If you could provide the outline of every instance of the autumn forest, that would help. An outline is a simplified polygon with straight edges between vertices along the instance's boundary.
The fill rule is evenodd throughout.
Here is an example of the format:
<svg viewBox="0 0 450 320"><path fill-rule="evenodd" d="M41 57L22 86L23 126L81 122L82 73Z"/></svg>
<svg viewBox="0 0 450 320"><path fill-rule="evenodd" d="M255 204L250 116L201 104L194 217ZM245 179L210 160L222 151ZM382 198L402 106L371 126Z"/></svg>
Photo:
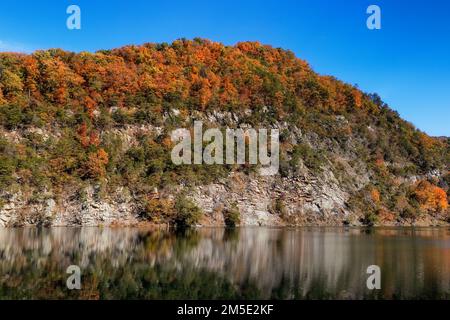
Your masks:
<svg viewBox="0 0 450 320"><path fill-rule="evenodd" d="M245 165L175 166L170 160L171 141L170 133L174 128L188 127L197 119L208 121L209 126L232 127L246 126L280 128L280 172L274 181L293 181L302 176L317 178L333 176L345 196L342 208L347 214L339 216L340 223L358 223L366 225L411 223L429 217L444 223L450 219L448 204L450 179L450 139L430 137L404 120L376 94L362 92L357 86L345 83L331 76L319 75L306 63L289 51L254 42L244 42L229 46L203 39L186 40L182 39L169 44L147 44L100 51L75 53L56 49L35 52L31 54L0 53L0 209L20 200L14 198L20 193L22 217L9 220L9 224L52 224L52 217L28 212L26 208L52 199L63 209L67 195L82 204L87 186L95 186L97 197L112 202L120 202L110 197L119 189L127 193L132 200L134 214L143 221L181 225L197 224L205 213L190 192L195 188L228 180L231 173L237 173L246 179L255 179L255 168ZM302 224L293 208L301 207L303 202L288 198L288 194L279 194L268 209L288 224ZM227 205L222 209L226 224L236 225L242 220L239 205Z"/></svg>

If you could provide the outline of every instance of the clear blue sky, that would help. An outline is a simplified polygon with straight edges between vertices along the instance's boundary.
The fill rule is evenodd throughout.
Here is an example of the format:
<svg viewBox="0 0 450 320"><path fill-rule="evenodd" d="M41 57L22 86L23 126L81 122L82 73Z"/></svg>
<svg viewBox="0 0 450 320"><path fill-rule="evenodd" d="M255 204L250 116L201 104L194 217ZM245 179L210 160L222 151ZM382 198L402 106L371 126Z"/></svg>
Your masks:
<svg viewBox="0 0 450 320"><path fill-rule="evenodd" d="M297 56L308 61L318 73L333 75L349 83L356 84L365 91L379 93L384 100L404 118L431 135L450 135L450 0L313 0L269 1L223 0L188 1L78 0L51 0L31 1L2 1L0 8L0 51L23 51L28 52L38 49L57 47L74 51L91 51L147 42L170 42L178 38L202 37L228 44L249 40L255 40L294 51ZM82 30L71 31L66 28L66 7L71 4L79 5L82 11ZM366 26L366 8L371 4L380 5L382 12L382 30L368 30Z"/></svg>

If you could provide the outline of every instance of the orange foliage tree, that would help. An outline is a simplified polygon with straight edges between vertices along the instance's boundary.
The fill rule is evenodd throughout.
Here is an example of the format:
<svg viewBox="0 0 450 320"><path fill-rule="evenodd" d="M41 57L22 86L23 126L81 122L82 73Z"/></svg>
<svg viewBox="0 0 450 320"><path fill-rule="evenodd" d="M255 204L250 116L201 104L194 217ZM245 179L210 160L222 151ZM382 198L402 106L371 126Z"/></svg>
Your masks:
<svg viewBox="0 0 450 320"><path fill-rule="evenodd" d="M105 166L107 165L109 161L107 152L103 149L101 148L96 152L90 153L88 157L88 160L86 164L87 175L92 178L99 178L105 176L106 171Z"/></svg>
<svg viewBox="0 0 450 320"><path fill-rule="evenodd" d="M448 202L446 192L442 189L434 185L427 181L422 181L418 183L414 192L415 197L419 203L422 209L440 212L447 210L448 206Z"/></svg>
<svg viewBox="0 0 450 320"><path fill-rule="evenodd" d="M375 188L374 187L371 191L371 197L372 201L376 204L379 204L381 200L380 194L378 190Z"/></svg>

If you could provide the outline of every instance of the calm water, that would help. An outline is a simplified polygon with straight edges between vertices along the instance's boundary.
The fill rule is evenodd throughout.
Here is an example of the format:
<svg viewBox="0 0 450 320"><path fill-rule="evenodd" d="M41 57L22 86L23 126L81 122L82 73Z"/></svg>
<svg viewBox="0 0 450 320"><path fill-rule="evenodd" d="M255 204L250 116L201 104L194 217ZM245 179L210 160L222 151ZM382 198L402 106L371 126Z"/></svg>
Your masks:
<svg viewBox="0 0 450 320"><path fill-rule="evenodd" d="M450 228L395 228L379 229L313 228L284 229L264 228L246 228L228 230L217 228L194 230L181 233L142 230L129 228L55 228L45 229L23 228L19 229L0 229L0 299L18 298L23 299L61 298L79 299L211 299L222 298L241 299L258 298L297 299L381 299L429 298L450 299ZM70 265L79 265L82 271L82 290L68 290L65 284L68 276L65 269ZM366 288L367 267L374 264L380 266L382 273L380 290L371 291Z"/></svg>

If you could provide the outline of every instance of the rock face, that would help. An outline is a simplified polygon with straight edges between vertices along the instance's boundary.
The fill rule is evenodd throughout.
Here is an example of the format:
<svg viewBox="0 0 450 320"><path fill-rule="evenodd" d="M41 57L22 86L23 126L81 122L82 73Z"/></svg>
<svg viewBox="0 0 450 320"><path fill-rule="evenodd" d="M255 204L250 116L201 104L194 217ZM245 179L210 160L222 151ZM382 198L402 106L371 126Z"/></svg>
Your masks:
<svg viewBox="0 0 450 320"><path fill-rule="evenodd" d="M224 225L223 211L232 206L237 206L241 216L241 224L249 226L272 226L290 224L340 224L351 215L346 206L349 195L339 187L338 182L331 171L323 171L320 178L311 175L305 171L304 175L293 178L274 176L260 176L256 174L248 175L240 173L231 173L228 177L217 183L197 187L188 193L191 198L206 215L201 224L210 225ZM90 226L119 224L128 225L140 223L139 211L134 200L124 189L120 189L106 200L100 196L98 186L88 186L83 194L69 194L62 198L55 199L50 195L44 195L43 200L31 203L22 192L7 195L8 201L0 210L0 226L37 225L70 226L81 225Z"/></svg>
<svg viewBox="0 0 450 320"><path fill-rule="evenodd" d="M211 219L211 224L223 224L223 216L221 212L224 208L236 205L241 213L241 221L243 225L254 226L266 226L283 225L289 223L339 224L351 214L346 210L347 193L339 188L330 171L329 181L324 180L320 181L311 177L305 177L293 179L274 177L248 177L242 174L233 174L222 183L199 187L193 192L192 197L197 204ZM280 208L276 209L277 203Z"/></svg>
<svg viewBox="0 0 450 320"><path fill-rule="evenodd" d="M182 188L204 214L199 225L212 226L225 226L224 213L227 208L236 207L240 215L240 225L247 226L321 225L340 225L344 224L361 225L360 217L347 206L351 195L361 189L370 182L370 172L362 161L358 161L352 153L332 146L328 147L336 149L335 163L339 163L341 176L336 178L331 162L324 162L319 170L313 172L300 160L295 172L284 172L271 176L262 176L255 172L247 173L233 171L226 177L217 182L192 188L179 186L174 190L164 193L169 198L173 198ZM41 195L40 199L30 199L29 195L22 191L12 192L3 191L0 195L4 202L0 209L0 226L42 225L47 226L88 226L135 225L147 221L142 215L142 205L126 188L120 187L112 194L103 195L99 185L89 185L82 190L67 190L57 196L51 193ZM327 148L328 141L320 141L315 135L305 135L297 128L292 128L289 142L295 145L301 142L318 149ZM161 133L160 128L148 127L128 127L122 130L115 130L115 134L121 137L127 147L132 145L141 131ZM240 121L229 114L216 112L208 117L217 122L227 119L236 125ZM428 174L432 179L441 176L440 172L433 171ZM281 130L286 129L286 124L276 122L275 126ZM439 219L435 220L425 221L426 225L437 224ZM420 176L413 176L409 178L413 182L424 178ZM20 141L20 134L15 134L13 138Z"/></svg>
<svg viewBox="0 0 450 320"><path fill-rule="evenodd" d="M335 184L327 184L327 182L310 179L306 177L294 180L285 178L267 177L249 177L243 174L233 173L222 182L198 187L190 193L190 197L206 215L202 224L209 225L224 225L223 213L224 209L236 205L240 212L242 225L253 226L270 226L283 225L287 223L334 224L339 224L350 214L346 209L346 202L348 195ZM123 195L122 190L118 190L114 201L99 200L96 196L96 187L88 187L82 200L70 196L56 201L51 197L37 203L29 203L23 200L24 195L20 193L12 195L9 201L0 210L0 226L42 225L63 226L73 226L82 225L87 226L110 225L118 224L123 225L132 225L140 222L139 212L131 198ZM283 207L283 213L277 212L275 207L277 202Z"/></svg>
<svg viewBox="0 0 450 320"><path fill-rule="evenodd" d="M216 183L197 187L187 192L190 197L204 213L203 225L224 225L224 210L235 205L240 213L241 225L254 226L274 226L290 224L323 224L330 225L341 224L351 216L346 204L349 195L341 186L331 170L325 166L320 173L312 173L300 162L297 172L284 177L279 174L271 176L261 176L256 173L250 174L231 172L229 176ZM114 194L106 196L101 194L99 186L88 185L82 192L69 190L58 197L50 193L42 195L41 199L32 202L27 195L21 192L4 194L1 198L8 199L0 210L0 226L43 225L61 226L130 225L136 224L143 220L140 216L140 208L134 198L123 188L119 188ZM120 137L126 147L133 145L137 135L143 132L153 132L161 135L161 129L152 127L137 127L129 126L121 130L114 130L114 134ZM224 120L236 126L240 119L234 115L215 111L206 118L221 125ZM292 143L296 144L300 141L317 144L315 136L304 136L298 128L293 128L291 136ZM348 174L353 176L354 180L363 179L368 181L349 167ZM286 123L276 123L275 127L286 130ZM20 142L20 133L11 137ZM43 135L50 136L48 132L39 132ZM241 127L248 127L243 123Z"/></svg>
<svg viewBox="0 0 450 320"><path fill-rule="evenodd" d="M56 226L82 226L119 225L134 225L140 221L135 209L135 205L130 197L125 196L122 190L118 190L113 201L100 200L98 196L98 188L90 186L84 191L86 191L81 200L79 194L70 194L62 198L56 200L48 194L46 199L31 203L25 199L25 195L20 192L10 196L10 201L3 206L0 210L0 226L20 226L33 225Z"/></svg>

